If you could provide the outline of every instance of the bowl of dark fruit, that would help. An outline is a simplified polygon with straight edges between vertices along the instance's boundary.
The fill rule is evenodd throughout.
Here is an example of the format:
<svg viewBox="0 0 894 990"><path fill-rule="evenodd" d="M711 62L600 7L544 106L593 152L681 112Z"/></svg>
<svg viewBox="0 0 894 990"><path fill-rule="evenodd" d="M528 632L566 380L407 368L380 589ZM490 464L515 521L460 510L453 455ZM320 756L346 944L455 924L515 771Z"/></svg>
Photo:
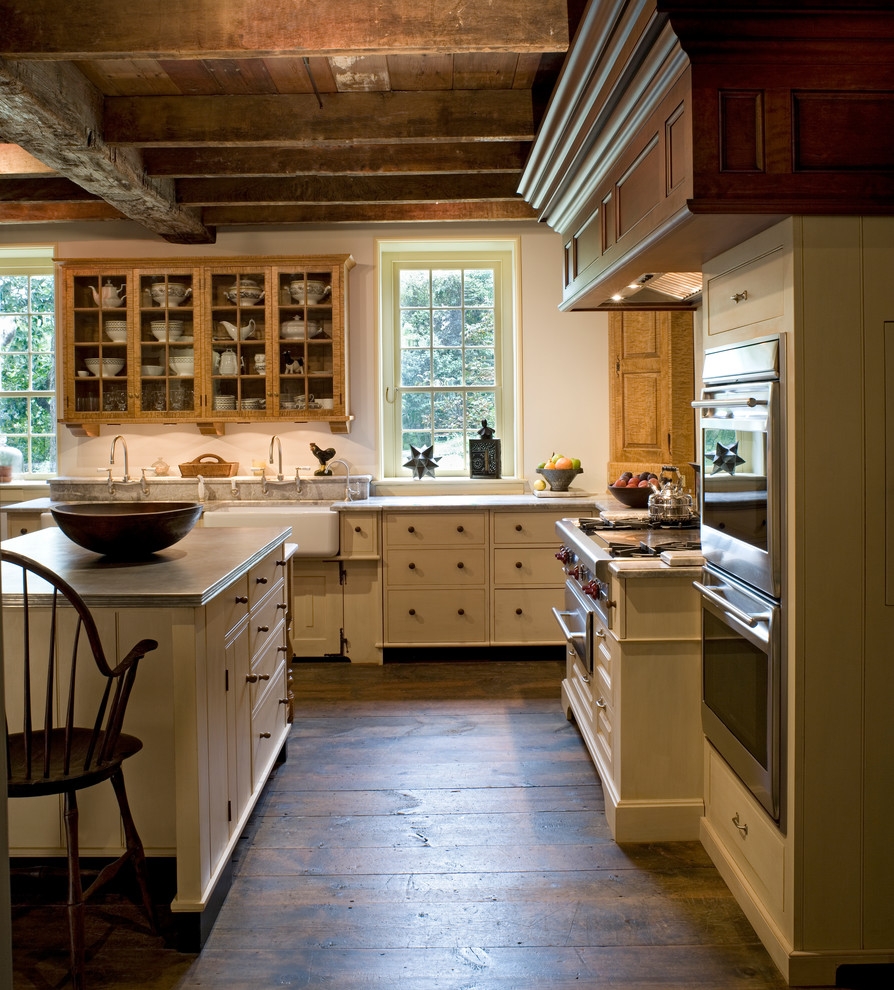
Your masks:
<svg viewBox="0 0 894 990"><path fill-rule="evenodd" d="M657 475L650 472L643 472L636 474L629 472L624 472L617 481L608 488L609 492L620 502L629 508L643 509L648 507L648 499L655 489L650 482L658 483Z"/></svg>

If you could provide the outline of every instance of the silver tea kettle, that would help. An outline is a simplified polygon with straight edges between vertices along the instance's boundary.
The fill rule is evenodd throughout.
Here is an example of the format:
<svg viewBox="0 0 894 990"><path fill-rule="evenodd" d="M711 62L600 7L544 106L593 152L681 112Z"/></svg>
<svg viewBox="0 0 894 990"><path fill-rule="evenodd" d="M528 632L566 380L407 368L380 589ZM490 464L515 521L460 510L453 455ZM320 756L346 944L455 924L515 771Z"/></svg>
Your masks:
<svg viewBox="0 0 894 990"><path fill-rule="evenodd" d="M649 516L652 523L681 523L690 520L693 514L692 509L693 501L691 496L683 491L677 466L662 466L661 488L654 480L652 485L655 490L648 499Z"/></svg>

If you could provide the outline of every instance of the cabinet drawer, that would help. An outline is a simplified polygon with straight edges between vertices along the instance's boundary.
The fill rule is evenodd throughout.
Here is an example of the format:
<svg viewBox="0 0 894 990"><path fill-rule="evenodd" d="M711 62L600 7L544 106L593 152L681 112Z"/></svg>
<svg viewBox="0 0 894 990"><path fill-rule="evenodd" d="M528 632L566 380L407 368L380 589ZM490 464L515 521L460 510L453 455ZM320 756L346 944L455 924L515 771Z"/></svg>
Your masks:
<svg viewBox="0 0 894 990"><path fill-rule="evenodd" d="M598 686L594 684L593 719L593 733L600 760L610 778L614 778L613 725L613 709L600 694Z"/></svg>
<svg viewBox="0 0 894 990"><path fill-rule="evenodd" d="M561 634L551 610L553 606L562 609L563 593L561 589L520 589L496 589L493 595L494 609L494 641L500 643L561 643Z"/></svg>
<svg viewBox="0 0 894 990"><path fill-rule="evenodd" d="M378 513L363 511L347 511L341 513L340 528L340 543L342 556L376 556L378 552Z"/></svg>
<svg viewBox="0 0 894 990"><path fill-rule="evenodd" d="M602 670L610 695L611 695L620 649L618 642L597 623L594 627L593 641L594 645L594 668Z"/></svg>
<svg viewBox="0 0 894 990"><path fill-rule="evenodd" d="M706 743L708 754L706 789L706 816L718 835L722 844L774 914L779 917L784 907L784 839L759 806L712 747Z"/></svg>
<svg viewBox="0 0 894 990"><path fill-rule="evenodd" d="M244 575L226 588L219 598L221 613L220 620L227 636L231 631L248 613L249 604L248 587L248 577Z"/></svg>
<svg viewBox="0 0 894 990"><path fill-rule="evenodd" d="M517 512L495 512L493 519L493 536L495 544L531 544L548 543L557 544L558 540L555 530L556 522L568 514L539 511Z"/></svg>
<svg viewBox="0 0 894 990"><path fill-rule="evenodd" d="M285 649L283 641L284 628L281 624L252 661L250 674L246 677L249 683L251 708L253 712L271 684L276 667L283 661L285 654Z"/></svg>
<svg viewBox="0 0 894 990"><path fill-rule="evenodd" d="M254 607L271 589L274 583L278 580L284 578L286 565L284 549L281 546L251 568L248 575L249 599L249 606Z"/></svg>
<svg viewBox="0 0 894 990"><path fill-rule="evenodd" d="M286 676L286 664L282 663L275 671L269 686L252 718L252 781L254 790L263 782L263 775L265 767L281 744L283 731L287 724L288 698Z"/></svg>
<svg viewBox="0 0 894 990"><path fill-rule="evenodd" d="M455 545L460 546L485 545L485 513L391 512L385 515L385 546Z"/></svg>
<svg viewBox="0 0 894 990"><path fill-rule="evenodd" d="M549 585L558 588L564 585L564 575L555 557L556 547L542 548L520 547L511 549L494 549L494 570L493 581L496 586L509 585Z"/></svg>
<svg viewBox="0 0 894 990"><path fill-rule="evenodd" d="M573 649L569 649L566 667L566 676L569 689L573 694L585 714L587 724L592 725L593 719L593 701L591 680L577 654Z"/></svg>
<svg viewBox="0 0 894 990"><path fill-rule="evenodd" d="M281 580L263 601L251 610L249 620L249 633L250 655L253 663L258 653L265 648L266 644L272 637L279 636L281 642L283 633L281 627L286 615L285 586Z"/></svg>
<svg viewBox="0 0 894 990"><path fill-rule="evenodd" d="M386 556L385 577L389 586L401 585L408 586L484 585L486 581L486 558L484 549L459 547L455 549L390 550Z"/></svg>
<svg viewBox="0 0 894 990"><path fill-rule="evenodd" d="M784 307L784 252L779 248L721 274L709 278L705 286L708 334L712 335L782 316Z"/></svg>
<svg viewBox="0 0 894 990"><path fill-rule="evenodd" d="M387 637L390 642L417 645L444 643L481 644L487 642L486 592L482 589L459 589L443 591L421 589L389 592L387 596Z"/></svg>

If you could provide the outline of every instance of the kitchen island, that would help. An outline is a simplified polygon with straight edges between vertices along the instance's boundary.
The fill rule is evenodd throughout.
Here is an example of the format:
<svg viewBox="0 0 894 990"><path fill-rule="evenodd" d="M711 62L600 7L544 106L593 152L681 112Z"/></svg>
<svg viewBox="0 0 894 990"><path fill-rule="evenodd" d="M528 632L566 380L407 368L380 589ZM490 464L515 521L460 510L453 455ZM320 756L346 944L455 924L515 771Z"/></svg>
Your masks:
<svg viewBox="0 0 894 990"><path fill-rule="evenodd" d="M152 868L151 858L176 857L176 895L171 905L179 923L181 949L196 950L205 940L228 887L231 854L274 764L284 757L290 707L286 637L286 580L289 527L229 529L223 539L219 530L197 528L177 544L140 562L115 561L83 549L52 527L4 542L4 548L39 561L67 579L91 608L107 653L119 659L139 638L157 639L159 646L141 663L124 730L142 738L144 749L127 762L126 777L131 806ZM9 804L10 854L17 857L65 856L60 798L52 796ZM123 846L113 789L100 787L87 790L80 800L81 856L116 857ZM15 568L3 572L3 629L11 645L22 615ZM10 644L3 663L11 668L17 659Z"/></svg>

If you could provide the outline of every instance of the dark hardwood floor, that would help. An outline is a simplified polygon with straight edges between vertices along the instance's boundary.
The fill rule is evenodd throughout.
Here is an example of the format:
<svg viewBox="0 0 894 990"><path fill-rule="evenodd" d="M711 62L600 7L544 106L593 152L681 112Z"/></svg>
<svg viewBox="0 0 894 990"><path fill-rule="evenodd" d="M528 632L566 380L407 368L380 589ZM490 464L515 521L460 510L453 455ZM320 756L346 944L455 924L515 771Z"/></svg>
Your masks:
<svg viewBox="0 0 894 990"><path fill-rule="evenodd" d="M617 846L605 823L599 780L574 724L565 720L559 698L562 664L539 662L398 664L363 668L335 662L295 666L297 705L287 762L276 771L259 804L237 854L234 885L202 954L184 957L147 932L137 909L121 897L90 908L88 923L89 988L336 988L344 990L562 990L609 987L625 990L780 990L785 984L698 842ZM14 905L15 988L48 988L64 984L68 952L64 908Z"/></svg>

